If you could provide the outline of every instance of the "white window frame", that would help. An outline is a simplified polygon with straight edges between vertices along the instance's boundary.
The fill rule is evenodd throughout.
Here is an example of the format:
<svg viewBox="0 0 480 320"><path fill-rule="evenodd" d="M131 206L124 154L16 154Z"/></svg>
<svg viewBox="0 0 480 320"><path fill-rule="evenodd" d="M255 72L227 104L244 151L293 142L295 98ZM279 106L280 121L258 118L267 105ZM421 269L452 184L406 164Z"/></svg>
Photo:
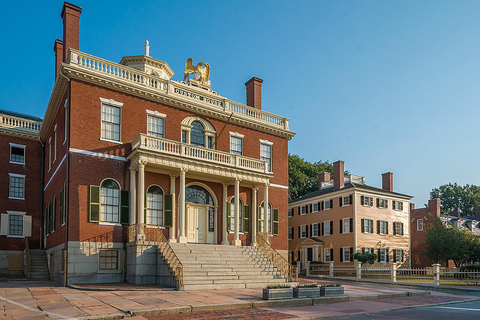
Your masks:
<svg viewBox="0 0 480 320"><path fill-rule="evenodd" d="M343 234L347 234L350 233L350 218L343 218L342 221L342 232Z"/></svg>
<svg viewBox="0 0 480 320"><path fill-rule="evenodd" d="M325 248L324 251L324 262L331 262L332 260L330 253L331 253L331 248Z"/></svg>
<svg viewBox="0 0 480 320"><path fill-rule="evenodd" d="M400 201L392 200L392 206L395 211L403 211L403 201Z"/></svg>
<svg viewBox="0 0 480 320"><path fill-rule="evenodd" d="M293 217L294 213L294 209L293 208L289 208L288 211L288 215L289 219L291 217Z"/></svg>
<svg viewBox="0 0 480 320"><path fill-rule="evenodd" d="M122 192L121 184L116 180L112 178L104 178L106 179L102 180L99 186L100 188L100 212L99 217L100 219L99 224L102 225L108 225L121 226L120 222L121 216L121 190ZM118 202L117 206L118 210L117 215L117 221L107 221L105 217L108 213L104 212L102 198L103 198L102 193L102 184L107 180L112 180L116 182L118 186ZM112 206L114 205L105 204L108 206ZM110 188L105 188L108 189ZM145 195L146 197L146 192Z"/></svg>
<svg viewBox="0 0 480 320"><path fill-rule="evenodd" d="M103 273L113 272L121 270L121 249L109 248L107 249L100 249L98 252L98 270L100 273L105 272ZM102 251L116 251L117 253L117 268L115 269L101 269L100 267L101 261L101 257L100 252Z"/></svg>
<svg viewBox="0 0 480 320"><path fill-rule="evenodd" d="M26 212L12 211L7 211L8 217L8 224L7 228L8 230L7 234L7 238L25 238L25 224L24 217L26 216ZM22 230L21 235L13 235L11 234L10 225L10 218L13 216L21 216L22 218Z"/></svg>
<svg viewBox="0 0 480 320"><path fill-rule="evenodd" d="M362 205L366 207L373 207L374 205L373 201L373 197L363 195L363 200Z"/></svg>
<svg viewBox="0 0 480 320"><path fill-rule="evenodd" d="M318 237L320 234L320 224L316 223L315 222L312 226L312 237Z"/></svg>
<svg viewBox="0 0 480 320"><path fill-rule="evenodd" d="M317 203L313 203L312 208L312 213L319 212L320 210L320 206L318 202Z"/></svg>
<svg viewBox="0 0 480 320"><path fill-rule="evenodd" d="M330 204L330 198L329 200L325 200L324 203L324 210L329 210L331 209ZM328 203L328 208L327 206Z"/></svg>
<svg viewBox="0 0 480 320"><path fill-rule="evenodd" d="M101 103L100 112L100 140L119 144L123 144L122 139L122 128L123 108L123 103L110 99L100 98ZM119 119L119 140L110 139L102 137L103 127L103 122L102 118L103 108L104 104L106 106L117 108L120 110Z"/></svg>
<svg viewBox="0 0 480 320"><path fill-rule="evenodd" d="M13 164L17 164L24 165L26 164L26 146L24 145L13 143L9 143L10 147L10 156L9 163ZM23 161L24 159L23 163L21 162L12 161L12 147L22 149L24 150Z"/></svg>
<svg viewBox="0 0 480 320"><path fill-rule="evenodd" d="M147 218L145 222L149 228L157 228L164 229L164 221L165 217L164 212L164 205L165 207L164 200L164 196L165 194L163 190L159 185L153 184L147 187L145 194L147 206L145 208L147 212ZM160 220L159 221L159 224L154 224L152 223L148 224L149 220L149 215L151 215L151 211L149 210L153 210L152 208L148 208L149 203L148 194L149 194L148 190L152 187L159 187L162 193L161 194L161 200L162 204L161 205L161 209L154 209L160 212L161 217L156 219Z"/></svg>
<svg viewBox="0 0 480 320"><path fill-rule="evenodd" d="M67 98L64 105L64 139L63 144L65 144L67 140L68 132L68 98Z"/></svg>
<svg viewBox="0 0 480 320"><path fill-rule="evenodd" d="M307 237L307 225L300 225L300 233L299 238L303 239Z"/></svg>
<svg viewBox="0 0 480 320"><path fill-rule="evenodd" d="M395 261L398 262L402 263L404 262L402 258L403 254L402 255L403 250L401 249L396 249L395 252Z"/></svg>
<svg viewBox="0 0 480 320"><path fill-rule="evenodd" d="M423 219L418 219L417 222L417 231L422 231L424 230L424 226Z"/></svg>
<svg viewBox="0 0 480 320"><path fill-rule="evenodd" d="M294 230L293 232L293 227L288 227L288 240L293 240L293 234Z"/></svg>
<svg viewBox="0 0 480 320"><path fill-rule="evenodd" d="M350 247L343 247L343 258L342 256L343 260L341 261L346 262L350 262L351 259L350 258L352 254L350 251ZM347 257L346 253L348 252L348 259L345 257Z"/></svg>
<svg viewBox="0 0 480 320"><path fill-rule="evenodd" d="M364 221L364 228L363 233L368 234L373 234L370 231L370 229L373 229L373 223L374 223L372 219L369 219L365 218ZM366 223L368 220L368 226L367 228L367 223Z"/></svg>
<svg viewBox="0 0 480 320"><path fill-rule="evenodd" d="M383 220L379 220L379 224L380 230L377 232L381 235L387 235L387 229L388 221Z"/></svg>
<svg viewBox="0 0 480 320"><path fill-rule="evenodd" d="M368 254L372 253L372 248L370 247L364 247L363 250L364 253L370 253Z"/></svg>
<svg viewBox="0 0 480 320"><path fill-rule="evenodd" d="M230 221L230 232L228 233L234 233L235 221L235 204L234 206L235 196L230 199L231 206L230 204L230 211L231 209L230 216L231 216ZM244 206L243 201L240 196L239 199L239 232L240 234L244 234L243 230L244 214L243 210Z"/></svg>
<svg viewBox="0 0 480 320"><path fill-rule="evenodd" d="M52 151L51 138L49 138L48 145L49 160L49 164L48 171L50 171L52 166Z"/></svg>
<svg viewBox="0 0 480 320"><path fill-rule="evenodd" d="M343 196L342 199L342 207L350 206L351 205L350 201L350 197L348 194L347 196Z"/></svg>
<svg viewBox="0 0 480 320"><path fill-rule="evenodd" d="M395 221L394 225L395 229L395 236L404 236L401 234L403 223L404 222Z"/></svg>
<svg viewBox="0 0 480 320"><path fill-rule="evenodd" d="M9 187L8 192L9 196L8 199L23 200L25 200L25 185L26 185L25 181L26 175L19 174L9 173ZM15 197L11 196L11 178L21 178L23 181L23 189L22 191L23 197Z"/></svg>
<svg viewBox="0 0 480 320"><path fill-rule="evenodd" d="M379 262L382 263L387 263L387 260L388 252L386 248L380 248L379 251ZM382 260L382 254L384 255Z"/></svg>
<svg viewBox="0 0 480 320"><path fill-rule="evenodd" d="M378 198L378 204L380 204L376 207L382 209L387 209L388 207L388 199L384 198Z"/></svg>
<svg viewBox="0 0 480 320"><path fill-rule="evenodd" d="M260 139L260 161L263 158L267 158L262 156L262 146L268 146L270 149L270 158L268 160L262 160L268 162L269 164L269 168L266 169L268 169L267 172L273 172L273 142L267 141L269 140L264 140Z"/></svg>
<svg viewBox="0 0 480 320"><path fill-rule="evenodd" d="M323 222L324 234L322 235L326 236L330 236L331 235L330 231L331 227L331 221L325 221ZM328 229L327 229L327 223L328 225ZM328 232L327 234L327 230L328 230Z"/></svg>
<svg viewBox="0 0 480 320"><path fill-rule="evenodd" d="M230 141L229 139L230 145L230 153L237 155L243 155L244 153L244 135L237 132L229 132L230 134ZM238 151L239 150L233 150L232 147L232 143L233 139L232 138L241 140L241 149L239 154Z"/></svg>
<svg viewBox="0 0 480 320"><path fill-rule="evenodd" d="M54 164L57 158L57 124L55 124L54 129L54 141L53 158L53 162Z"/></svg>
<svg viewBox="0 0 480 320"><path fill-rule="evenodd" d="M159 133L155 133L154 135L151 135L158 138L165 138L165 129L166 123L165 119L167 115L157 111L147 110L149 109L146 110L147 116L147 134L149 134L149 117L161 119L163 120L163 131L161 134L161 136L159 136Z"/></svg>
<svg viewBox="0 0 480 320"><path fill-rule="evenodd" d="M304 215L307 214L308 208L307 206L309 205L304 205L299 208L301 208L300 213L300 215Z"/></svg>

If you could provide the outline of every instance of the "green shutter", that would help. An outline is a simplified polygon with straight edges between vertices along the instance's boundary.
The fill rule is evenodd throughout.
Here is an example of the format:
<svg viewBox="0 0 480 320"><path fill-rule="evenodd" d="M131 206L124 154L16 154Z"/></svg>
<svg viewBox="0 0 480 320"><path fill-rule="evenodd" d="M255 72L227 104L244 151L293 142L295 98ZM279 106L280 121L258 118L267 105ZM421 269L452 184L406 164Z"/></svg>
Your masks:
<svg viewBox="0 0 480 320"><path fill-rule="evenodd" d="M273 209L273 231L273 235L278 235L279 228L278 215L279 217L278 210L278 209Z"/></svg>
<svg viewBox="0 0 480 320"><path fill-rule="evenodd" d="M261 214L262 208L260 205L257 209L257 233L260 232L261 232Z"/></svg>
<svg viewBox="0 0 480 320"><path fill-rule="evenodd" d="M60 219L60 224L63 225L65 223L64 218L63 212L64 208L64 193L62 189L60 192L60 203L59 207Z"/></svg>
<svg viewBox="0 0 480 320"><path fill-rule="evenodd" d="M173 196L172 194L168 194L164 196L164 226L167 227L173 227Z"/></svg>
<svg viewBox="0 0 480 320"><path fill-rule="evenodd" d="M121 193L121 208L120 223L123 224L128 224L129 222L129 191L127 190L122 190Z"/></svg>
<svg viewBox="0 0 480 320"><path fill-rule="evenodd" d="M91 185L90 188L90 207L89 222L99 222L100 206L100 187L98 186Z"/></svg>
<svg viewBox="0 0 480 320"><path fill-rule="evenodd" d="M231 204L230 202L226 202L227 218L227 232L233 231L230 228L232 216L231 218Z"/></svg>
<svg viewBox="0 0 480 320"><path fill-rule="evenodd" d="M245 233L249 233L250 229L250 209L248 205L244 205L243 210L243 232Z"/></svg>

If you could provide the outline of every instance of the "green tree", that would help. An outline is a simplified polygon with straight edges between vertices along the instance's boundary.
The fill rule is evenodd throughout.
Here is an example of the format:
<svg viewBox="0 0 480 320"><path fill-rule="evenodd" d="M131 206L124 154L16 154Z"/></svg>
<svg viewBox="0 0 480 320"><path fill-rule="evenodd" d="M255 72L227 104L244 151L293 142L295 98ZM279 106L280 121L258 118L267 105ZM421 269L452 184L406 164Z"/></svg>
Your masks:
<svg viewBox="0 0 480 320"><path fill-rule="evenodd" d="M451 214L452 211L460 210L462 212L462 216L473 216L477 208L480 207L480 186L466 184L465 186L461 186L456 183L449 183L433 189L430 193L430 199L441 199L441 213L445 215Z"/></svg>
<svg viewBox="0 0 480 320"><path fill-rule="evenodd" d="M319 161L311 163L301 158L297 155L288 154L289 174L289 201L295 199L318 189L318 174L324 172L333 173L333 165L326 161L325 162Z"/></svg>
<svg viewBox="0 0 480 320"><path fill-rule="evenodd" d="M361 262L362 267L365 267L371 264L374 264L377 258L377 255L374 253L364 253L358 252L353 254L353 258L360 262Z"/></svg>

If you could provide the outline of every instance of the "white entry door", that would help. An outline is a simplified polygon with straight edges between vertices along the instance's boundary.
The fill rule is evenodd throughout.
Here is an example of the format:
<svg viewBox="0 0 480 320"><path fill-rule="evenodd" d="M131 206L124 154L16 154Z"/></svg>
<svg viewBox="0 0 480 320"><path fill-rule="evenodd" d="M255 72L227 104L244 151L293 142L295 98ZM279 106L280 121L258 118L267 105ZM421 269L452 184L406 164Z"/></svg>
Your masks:
<svg viewBox="0 0 480 320"><path fill-rule="evenodd" d="M188 207L187 233L188 242L203 243L207 242L206 241L206 212L205 207L201 206L196 206L192 205Z"/></svg>

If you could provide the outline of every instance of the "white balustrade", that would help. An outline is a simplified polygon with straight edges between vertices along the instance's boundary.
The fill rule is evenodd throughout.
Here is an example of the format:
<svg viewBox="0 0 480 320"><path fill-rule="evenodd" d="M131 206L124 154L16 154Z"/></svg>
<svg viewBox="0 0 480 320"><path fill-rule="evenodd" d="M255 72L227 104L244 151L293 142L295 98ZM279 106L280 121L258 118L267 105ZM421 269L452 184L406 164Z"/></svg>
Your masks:
<svg viewBox="0 0 480 320"><path fill-rule="evenodd" d="M41 127L41 122L39 122L35 121L8 115L0 114L0 126L12 128L18 128L26 131L39 132Z"/></svg>
<svg viewBox="0 0 480 320"><path fill-rule="evenodd" d="M222 165L264 173L266 168L266 162L256 159L220 151L197 146L195 146L161 138L152 137L141 133L132 143L133 149L145 149L161 153L168 154L205 161Z"/></svg>

